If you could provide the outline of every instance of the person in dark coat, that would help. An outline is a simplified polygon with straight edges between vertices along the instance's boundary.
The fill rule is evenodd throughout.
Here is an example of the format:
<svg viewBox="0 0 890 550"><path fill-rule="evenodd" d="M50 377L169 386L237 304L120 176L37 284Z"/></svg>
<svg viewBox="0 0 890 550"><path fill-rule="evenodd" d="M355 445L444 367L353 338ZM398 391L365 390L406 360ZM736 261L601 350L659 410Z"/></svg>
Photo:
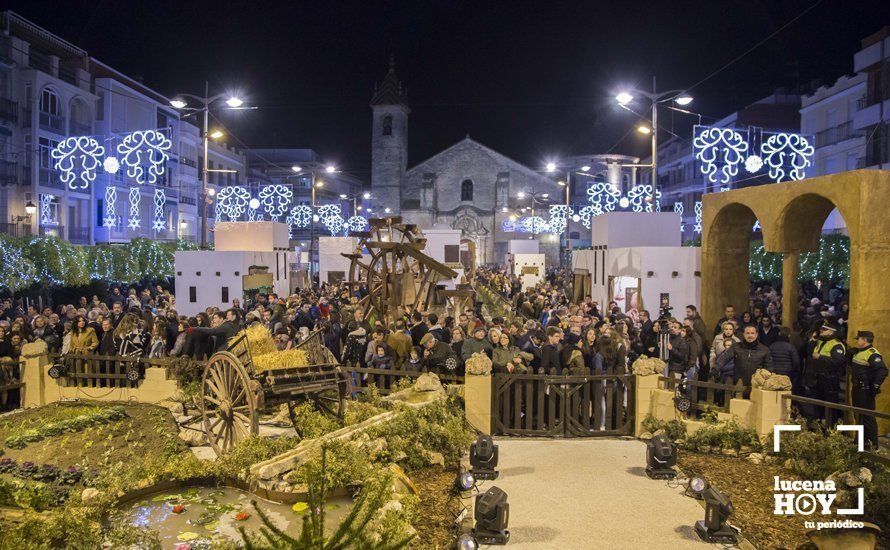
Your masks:
<svg viewBox="0 0 890 550"><path fill-rule="evenodd" d="M750 393L751 379L755 371L761 368L771 371L772 365L772 359L769 349L758 341L758 331L755 325L751 324L745 326L743 330L743 338L741 342L733 343L731 347L717 358L717 367L720 371L728 361L734 361L734 372L733 381L735 385L740 379L747 388L742 398L748 399Z"/></svg>
<svg viewBox="0 0 890 550"><path fill-rule="evenodd" d="M759 339L761 343L768 347L770 347L773 343L777 341L779 334L779 329L773 325L771 318L768 316L763 316L761 319L760 326L758 330L759 334Z"/></svg>
<svg viewBox="0 0 890 550"><path fill-rule="evenodd" d="M560 363L558 347L563 337L562 331L557 327L550 326L546 329L547 342L541 347L541 361L537 373L542 374L558 375L561 374L562 367Z"/></svg>
<svg viewBox="0 0 890 550"><path fill-rule="evenodd" d="M676 376L681 376L685 374L689 368L690 362L690 347L689 340L682 335L680 323L675 319L669 320L670 334L668 342L668 358L667 363L669 375Z"/></svg>
<svg viewBox="0 0 890 550"><path fill-rule="evenodd" d="M800 357L797 350L790 342L790 336L791 332L789 327L778 327L776 340L768 346L772 357L772 372L790 377L793 386L797 379L800 368Z"/></svg>
<svg viewBox="0 0 890 550"><path fill-rule="evenodd" d="M213 337L213 352L224 351L228 349L229 340L236 334L238 330L234 323L237 314L232 310L228 310L225 314L216 311L213 315L213 327L195 327L192 331L208 336Z"/></svg>
<svg viewBox="0 0 890 550"><path fill-rule="evenodd" d="M888 374L888 369L881 355L874 346L874 333L870 331L859 331L857 335L857 348L849 353L852 369L851 379L852 391L852 405L864 409L875 410L875 401L876 397L881 391L881 387ZM877 425L875 417L865 414L857 414L857 423L863 425L865 441L868 446L876 450L879 448L879 443Z"/></svg>
<svg viewBox="0 0 890 550"><path fill-rule="evenodd" d="M414 346L419 346L422 338L429 330L427 325L423 322L422 315L416 310L412 315L412 320L413 324L409 330L412 340Z"/></svg>

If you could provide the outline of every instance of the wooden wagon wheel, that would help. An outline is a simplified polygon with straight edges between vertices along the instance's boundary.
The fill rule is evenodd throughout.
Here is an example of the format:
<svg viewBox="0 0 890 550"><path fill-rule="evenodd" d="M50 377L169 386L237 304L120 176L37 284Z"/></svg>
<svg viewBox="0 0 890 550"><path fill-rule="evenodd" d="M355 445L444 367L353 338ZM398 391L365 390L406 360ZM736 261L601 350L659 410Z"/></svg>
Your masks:
<svg viewBox="0 0 890 550"><path fill-rule="evenodd" d="M211 357L205 366L202 378L202 414L204 429L211 446L216 453L221 456L243 440L258 433L258 417L256 395L252 389L251 380L243 366L234 355L228 352L218 352Z"/></svg>
<svg viewBox="0 0 890 550"><path fill-rule="evenodd" d="M336 420L342 424L346 413L349 393L351 387L348 375L337 367L337 387L307 395L296 401L292 400L287 403L290 420L299 437L303 439L304 435L294 410L298 404L304 402L311 402L315 410L331 418Z"/></svg>

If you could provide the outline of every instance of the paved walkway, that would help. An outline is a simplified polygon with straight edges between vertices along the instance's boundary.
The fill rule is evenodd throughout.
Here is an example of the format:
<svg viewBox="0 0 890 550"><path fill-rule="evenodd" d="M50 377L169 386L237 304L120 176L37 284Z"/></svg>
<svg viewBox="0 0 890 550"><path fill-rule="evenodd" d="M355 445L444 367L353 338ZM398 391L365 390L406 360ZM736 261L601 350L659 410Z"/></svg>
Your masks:
<svg viewBox="0 0 890 550"><path fill-rule="evenodd" d="M500 476L496 481L484 483L483 490L494 484L507 492L510 505L510 549L654 549L705 548L711 546L700 541L694 531L695 520L703 519L704 510L697 501L682 495L682 488L670 488L665 481L650 480L645 474L645 444L638 440L597 439L560 440L498 439Z"/></svg>

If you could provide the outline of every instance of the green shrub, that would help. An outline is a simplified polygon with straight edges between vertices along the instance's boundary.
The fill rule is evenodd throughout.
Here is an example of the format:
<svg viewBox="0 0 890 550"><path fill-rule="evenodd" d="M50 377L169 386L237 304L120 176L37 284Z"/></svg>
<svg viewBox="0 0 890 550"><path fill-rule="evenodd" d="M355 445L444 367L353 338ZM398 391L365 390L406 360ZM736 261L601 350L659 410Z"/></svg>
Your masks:
<svg viewBox="0 0 890 550"><path fill-rule="evenodd" d="M852 439L837 431L831 430L824 434L819 432L805 430L798 432L783 432L781 442L781 453L791 459L792 469L804 479L824 479L832 473L840 471L847 471L860 465L858 452Z"/></svg>
<svg viewBox="0 0 890 550"><path fill-rule="evenodd" d="M321 452L297 468L287 479L290 483L307 485L323 473L327 490L343 487L352 483L359 483L365 481L374 472L369 455L352 442L339 440L329 442L324 445L326 452L324 469L322 465L322 456Z"/></svg>
<svg viewBox="0 0 890 550"><path fill-rule="evenodd" d="M665 434L673 441L681 440L686 437L686 427L685 423L679 420L663 421L655 418L650 414L640 423L644 430L652 434L660 430L664 430Z"/></svg>
<svg viewBox="0 0 890 550"><path fill-rule="evenodd" d="M696 450L701 450L706 447L713 447L724 449L738 450L743 447L747 447L753 450L760 450L762 446L755 429L742 427L735 419L717 424L706 424L690 435L685 438L686 447Z"/></svg>

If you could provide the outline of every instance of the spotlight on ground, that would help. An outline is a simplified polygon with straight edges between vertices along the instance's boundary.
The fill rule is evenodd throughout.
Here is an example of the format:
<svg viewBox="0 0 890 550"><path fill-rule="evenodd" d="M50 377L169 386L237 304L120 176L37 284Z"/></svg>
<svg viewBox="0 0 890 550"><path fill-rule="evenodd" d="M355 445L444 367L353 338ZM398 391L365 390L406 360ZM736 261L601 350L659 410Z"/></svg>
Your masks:
<svg viewBox="0 0 890 550"><path fill-rule="evenodd" d="M454 481L454 489L459 493L470 491L475 485L476 481L475 477L471 472L461 471L457 475Z"/></svg>
<svg viewBox="0 0 890 550"><path fill-rule="evenodd" d="M710 486L706 486L701 494L705 502L705 519L696 522L695 529L700 538L704 541L710 543L726 543L735 544L737 540L737 532L731 527L725 523L734 510L731 500L727 495Z"/></svg>
<svg viewBox="0 0 890 550"><path fill-rule="evenodd" d="M491 487L487 492L476 497L474 514L475 522L474 535L479 544L503 545L509 541L509 531L507 531L509 516L509 506L506 493L498 487Z"/></svg>
<svg viewBox="0 0 890 550"><path fill-rule="evenodd" d="M659 435L654 437L647 442L647 450L646 457L647 461L646 474L652 479L672 479L676 477L676 471L672 468L676 465L677 457L677 452L675 444L665 435Z"/></svg>
<svg viewBox="0 0 890 550"><path fill-rule="evenodd" d="M479 548L479 544L475 537L470 533L464 533L458 538L456 546L457 550L476 550Z"/></svg>
<svg viewBox="0 0 890 550"><path fill-rule="evenodd" d="M687 386L684 380L676 385L675 392L673 399L674 405L677 411L685 413L688 412L692 404L691 400L687 394Z"/></svg>
<svg viewBox="0 0 890 550"><path fill-rule="evenodd" d="M691 479L687 487L687 494L692 497L700 500L703 499L702 493L709 487L709 483L704 478L696 476Z"/></svg>
<svg viewBox="0 0 890 550"><path fill-rule="evenodd" d="M471 446L469 457L471 468L470 472L478 480L492 480L497 479L498 473L495 469L498 463L498 447L489 435L481 434Z"/></svg>

